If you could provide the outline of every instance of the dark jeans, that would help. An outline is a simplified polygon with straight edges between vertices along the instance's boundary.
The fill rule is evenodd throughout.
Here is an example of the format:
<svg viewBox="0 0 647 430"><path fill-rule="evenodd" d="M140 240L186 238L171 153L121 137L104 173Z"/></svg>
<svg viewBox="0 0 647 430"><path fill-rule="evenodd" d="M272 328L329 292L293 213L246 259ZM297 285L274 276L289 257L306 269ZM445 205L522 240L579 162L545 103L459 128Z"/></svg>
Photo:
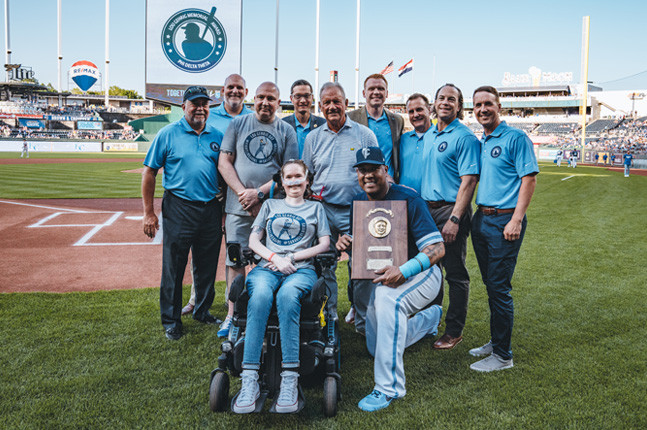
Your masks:
<svg viewBox="0 0 647 430"><path fill-rule="evenodd" d="M522 222L522 227L519 240L511 241L504 240L503 230L512 217L512 213L496 215L485 215L478 210L473 218L472 231L472 242L481 273L483 281L487 289L490 312L490 325L491 337L494 353L505 359L512 359L511 340L514 316L513 300L511 294L511 281L526 228L527 222L526 216Z"/></svg>
<svg viewBox="0 0 647 430"><path fill-rule="evenodd" d="M162 325L166 328L181 327L182 291L182 283L190 249L192 251L194 271L194 281L196 296L194 318L201 319L206 317L214 299L215 293L214 285L222 237L221 219L222 215L222 205L215 200L207 203L191 202L180 198L165 190L162 207L163 250L162 273L160 291L160 305Z"/></svg>
<svg viewBox="0 0 647 430"><path fill-rule="evenodd" d="M449 289L449 303L445 320L446 325L445 332L453 337L461 337L465 324L468 308L470 277L466 266L467 242L471 228L472 216L472 209L470 204L459 222L459 230L455 241L450 244L444 242L445 254L440 264L445 269L445 276ZM440 232L451 215L454 205L448 205L434 209L430 209L430 213ZM439 303L433 302L442 306L442 294Z"/></svg>

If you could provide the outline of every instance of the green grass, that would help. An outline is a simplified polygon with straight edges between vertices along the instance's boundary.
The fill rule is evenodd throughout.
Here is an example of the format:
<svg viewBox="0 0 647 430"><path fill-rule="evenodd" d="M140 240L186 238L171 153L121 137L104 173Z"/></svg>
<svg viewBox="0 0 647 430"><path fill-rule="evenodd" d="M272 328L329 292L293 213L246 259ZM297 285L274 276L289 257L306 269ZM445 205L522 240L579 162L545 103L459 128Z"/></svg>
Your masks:
<svg viewBox="0 0 647 430"><path fill-rule="evenodd" d="M474 360L466 351L487 341L489 333L487 298L470 245L467 262L472 278L470 309L463 342L450 352L432 351L432 340L425 340L408 349L405 355L408 394L384 411L368 414L357 410L356 403L372 389L372 360L365 351L362 338L345 325L342 329L342 398L336 418L323 419L321 387L306 389L307 408L297 416L213 414L208 409L209 374L215 366L220 344L213 329L185 319L185 335L178 343L165 340L160 321L157 289L64 294L0 294L0 364L0 428L301 428L439 428L478 429L647 428L647 341L645 337L647 292L645 288L647 177L624 178L622 173L580 166L575 170L545 164L528 215L530 221L513 281L516 317L513 341L515 368L494 374L479 374L468 369ZM213 314L224 316L223 285L219 282ZM341 316L349 309L344 287L339 290Z"/></svg>
<svg viewBox="0 0 647 430"><path fill-rule="evenodd" d="M0 198L24 199L45 198L130 198L141 197L141 174L123 171L138 169L142 167L143 154L117 153L88 154L50 153L35 153L31 158L81 158L88 159L123 158L124 162L95 163L97 162L81 163L6 164L0 164ZM161 175L158 175L156 196L161 197L163 191L161 185ZM0 158L16 158L15 152L11 157L3 156L10 153L0 153Z"/></svg>

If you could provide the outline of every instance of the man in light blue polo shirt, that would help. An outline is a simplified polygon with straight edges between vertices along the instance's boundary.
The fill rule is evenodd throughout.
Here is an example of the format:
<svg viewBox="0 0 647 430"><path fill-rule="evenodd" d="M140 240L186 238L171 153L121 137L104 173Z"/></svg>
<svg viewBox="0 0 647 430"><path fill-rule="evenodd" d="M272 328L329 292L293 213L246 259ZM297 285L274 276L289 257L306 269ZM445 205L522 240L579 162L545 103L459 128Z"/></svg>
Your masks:
<svg viewBox="0 0 647 430"><path fill-rule="evenodd" d="M311 84L307 80L299 79L292 84L290 98L293 104L295 113L282 119L289 124L295 129L299 148L299 157L302 157L305 139L310 132L321 125L325 124L326 120L324 118L311 114L310 110L313 103L313 92Z"/></svg>
<svg viewBox="0 0 647 430"><path fill-rule="evenodd" d="M408 99L406 103L406 107L409 119L414 129L401 135L400 142L400 185L404 185L414 189L419 193L421 192L422 170L420 167L420 161L422 160L424 143L423 139L425 134L431 128L431 109L427 97L419 93L414 93Z"/></svg>
<svg viewBox="0 0 647 430"><path fill-rule="evenodd" d="M539 171L532 143L523 131L508 126L499 116L501 106L497 90L490 86L483 86L476 89L473 96L474 113L478 122L483 126L484 132L481 142L481 166L480 183L476 199L478 209L473 218L472 229L472 241L484 284L486 285L489 300L491 341L481 347L470 350L471 355L488 357L470 365L471 369L482 372L489 372L513 367L511 339L514 318L511 281L527 224L526 213L536 186L536 176Z"/></svg>
<svg viewBox="0 0 647 430"><path fill-rule="evenodd" d="M331 231L331 244L335 244L339 236L348 233L350 229L350 207L353 197L363 190L358 183L353 165L356 161L356 151L364 147L378 146L375 136L368 128L348 119L346 112L348 101L342 86L334 82L327 82L320 89L320 108L327 122L309 134L305 141L302 159L315 178L311 187L314 197L322 201ZM336 266L322 271L329 298L327 304L328 314L332 320L337 320L337 281L335 272ZM365 316L368 301L367 297L361 310Z"/></svg>
<svg viewBox="0 0 647 430"><path fill-rule="evenodd" d="M177 341L182 335L181 311L182 307L182 281L190 249L192 250L196 293L196 305L192 316L198 321L207 324L217 324L218 320L209 313L215 295L214 284L222 236L222 206L216 197L218 193L217 168L223 134L208 124L210 98L205 87L192 86L185 91L183 104L184 118L161 129L152 144L144 161L144 171L142 175L142 195L144 210L143 226L145 235L154 238L159 228L159 221L154 209L154 196L157 171L164 168L163 186L165 190L162 204L163 230L163 255L160 294L161 319L168 339Z"/></svg>
<svg viewBox="0 0 647 430"><path fill-rule="evenodd" d="M254 112L244 105L244 100L248 93L245 80L240 74L232 74L226 78L223 89L223 103L215 107L210 109L210 115L208 120L209 124L220 131L224 134L229 124L233 118L239 115L244 115Z"/></svg>
<svg viewBox="0 0 647 430"><path fill-rule="evenodd" d="M449 303L445 321L445 332L434 344L434 349L452 349L461 341L467 313L470 280L466 265L467 241L471 226L472 216L471 202L478 179L480 160L480 143L471 130L460 122L463 117L463 95L459 88L451 84L446 84L437 90L431 114L437 118L437 123L425 134L424 141L422 196L427 203L431 215L442 234L446 249L442 262L449 288Z"/></svg>
<svg viewBox="0 0 647 430"><path fill-rule="evenodd" d="M245 115L254 112L244 105L244 98L247 96L248 92L244 78L238 74L232 74L226 78L223 88L223 103L216 107L211 109L207 122L224 135L229 125L233 118L239 115ZM223 322L218 332L218 337L227 337L234 309L233 303L228 302L229 311L227 317ZM191 294L188 304L182 308L182 316L191 313L194 309L196 296L195 293L195 281L191 288ZM223 181L219 179L219 185L224 188ZM193 277L193 269L191 272Z"/></svg>
<svg viewBox="0 0 647 430"><path fill-rule="evenodd" d="M359 109L354 110L348 113L348 117L352 120L368 127L375 135L387 162L389 176L399 183L400 168L399 163L400 158L399 153L399 146L400 138L404 129L404 119L398 114L392 112L385 108L384 105L388 96L388 83L383 75L379 74L371 74L364 80L364 88L362 93L366 100L365 106Z"/></svg>

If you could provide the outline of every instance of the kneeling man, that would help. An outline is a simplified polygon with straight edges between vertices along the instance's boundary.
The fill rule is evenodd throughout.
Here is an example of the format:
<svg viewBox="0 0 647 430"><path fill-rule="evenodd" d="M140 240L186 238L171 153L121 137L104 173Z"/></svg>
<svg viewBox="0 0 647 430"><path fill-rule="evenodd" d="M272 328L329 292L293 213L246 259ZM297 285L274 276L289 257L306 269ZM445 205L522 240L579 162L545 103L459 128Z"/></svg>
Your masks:
<svg viewBox="0 0 647 430"><path fill-rule="evenodd" d="M408 261L399 267L389 265L375 272L379 275L372 281L375 285L367 310L366 334L368 351L374 356L374 372L375 386L373 392L359 402L359 408L366 411L375 411L387 407L393 399L402 397L406 394L403 355L405 348L428 335L436 335L443 308L437 305L429 306L436 297L441 287L442 275L437 264L444 255L443 239L420 195L412 189L387 182L388 173L383 154L379 147L367 147L357 151L357 162L354 166L357 170L358 180L363 192L355 196L354 200L398 200L407 202L408 234ZM351 247L352 236L344 235L338 240L337 249L344 252Z"/></svg>

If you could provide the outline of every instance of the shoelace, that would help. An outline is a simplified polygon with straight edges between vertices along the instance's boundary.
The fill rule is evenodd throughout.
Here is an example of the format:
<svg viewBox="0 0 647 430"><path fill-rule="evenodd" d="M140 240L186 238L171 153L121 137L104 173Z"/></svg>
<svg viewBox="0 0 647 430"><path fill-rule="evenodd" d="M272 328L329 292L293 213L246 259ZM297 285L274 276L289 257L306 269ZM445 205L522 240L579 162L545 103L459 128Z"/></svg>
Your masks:
<svg viewBox="0 0 647 430"><path fill-rule="evenodd" d="M380 397L382 393L377 390L373 390L373 393L372 391L371 396L376 397L374 398L378 398Z"/></svg>
<svg viewBox="0 0 647 430"><path fill-rule="evenodd" d="M285 376L287 377L282 377L279 396L277 403L283 404L292 403L294 402L295 394L296 389L297 390L297 376Z"/></svg>
<svg viewBox="0 0 647 430"><path fill-rule="evenodd" d="M221 329L227 329L230 327L231 323L231 317L229 316L227 316L222 324Z"/></svg>
<svg viewBox="0 0 647 430"><path fill-rule="evenodd" d="M242 385L240 393L238 399L242 404L250 403L254 401L255 385L256 381L252 377L242 378Z"/></svg>

